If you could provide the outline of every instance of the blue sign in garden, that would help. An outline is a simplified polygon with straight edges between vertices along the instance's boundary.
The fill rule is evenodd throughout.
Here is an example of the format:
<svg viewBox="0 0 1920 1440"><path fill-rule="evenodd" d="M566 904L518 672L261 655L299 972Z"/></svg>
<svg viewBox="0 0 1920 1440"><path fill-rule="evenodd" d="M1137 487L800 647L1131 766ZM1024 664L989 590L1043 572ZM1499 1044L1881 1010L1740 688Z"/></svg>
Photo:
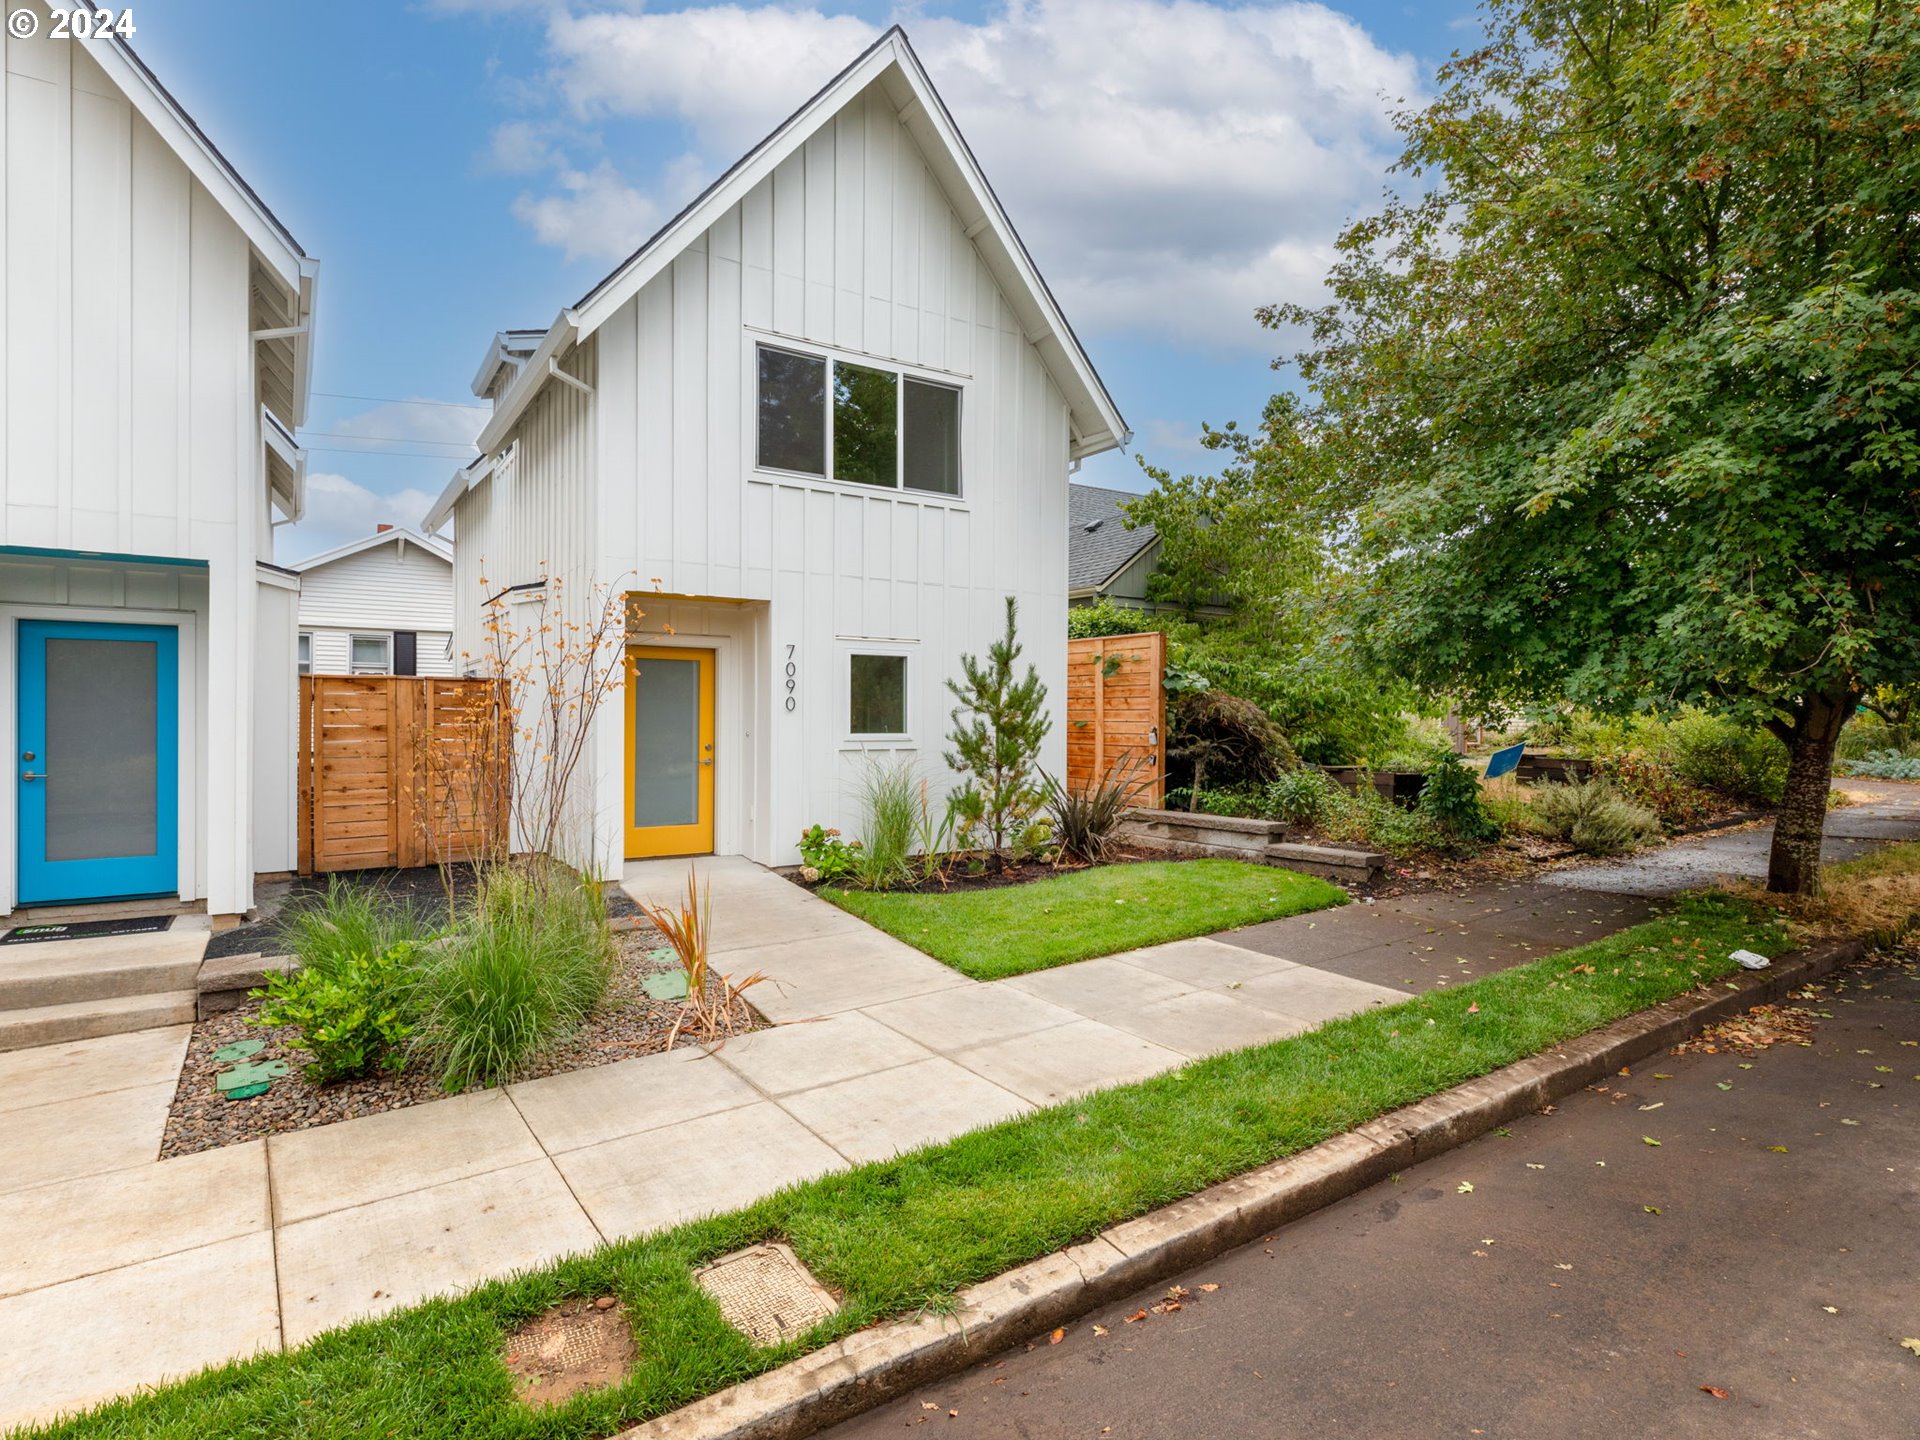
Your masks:
<svg viewBox="0 0 1920 1440"><path fill-rule="evenodd" d="M1513 773L1518 767L1525 747L1523 743L1496 751L1489 757L1484 778L1493 779Z"/></svg>

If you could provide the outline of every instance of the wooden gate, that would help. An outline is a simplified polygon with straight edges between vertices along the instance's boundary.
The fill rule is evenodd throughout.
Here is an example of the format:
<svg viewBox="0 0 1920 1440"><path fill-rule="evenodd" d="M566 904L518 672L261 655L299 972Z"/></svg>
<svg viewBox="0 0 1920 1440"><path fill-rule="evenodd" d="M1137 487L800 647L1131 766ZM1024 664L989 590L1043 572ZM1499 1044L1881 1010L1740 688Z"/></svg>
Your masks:
<svg viewBox="0 0 1920 1440"><path fill-rule="evenodd" d="M376 676L304 676L300 678L298 853L301 873L412 866L472 858L489 838L505 835L509 778L503 735L503 690L496 681Z"/></svg>
<svg viewBox="0 0 1920 1440"><path fill-rule="evenodd" d="M1136 776L1136 804L1157 809L1164 800L1164 743L1166 722L1164 685L1165 637L1160 631L1069 640L1068 650L1067 713L1067 782L1076 789L1104 777L1114 762L1124 756L1137 756L1142 765Z"/></svg>

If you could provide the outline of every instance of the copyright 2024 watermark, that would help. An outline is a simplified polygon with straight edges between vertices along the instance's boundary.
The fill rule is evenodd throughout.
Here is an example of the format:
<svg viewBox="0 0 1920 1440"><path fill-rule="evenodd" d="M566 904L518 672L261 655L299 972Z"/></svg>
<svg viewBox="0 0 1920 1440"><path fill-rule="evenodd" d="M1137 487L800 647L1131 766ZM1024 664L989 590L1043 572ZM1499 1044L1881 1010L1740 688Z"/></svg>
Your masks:
<svg viewBox="0 0 1920 1440"><path fill-rule="evenodd" d="M44 18L33 8L21 7L10 10L7 20L8 34L17 39L29 39L40 33L43 27L48 38L79 40L132 39L136 32L133 11L129 8L119 10L106 8L51 9Z"/></svg>

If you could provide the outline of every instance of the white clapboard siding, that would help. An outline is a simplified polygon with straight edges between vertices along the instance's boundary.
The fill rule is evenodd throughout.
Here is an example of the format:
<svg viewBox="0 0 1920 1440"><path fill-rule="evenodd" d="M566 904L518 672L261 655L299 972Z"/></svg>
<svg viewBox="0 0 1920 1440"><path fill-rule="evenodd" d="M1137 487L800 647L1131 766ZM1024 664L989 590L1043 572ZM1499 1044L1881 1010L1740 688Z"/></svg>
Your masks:
<svg viewBox="0 0 1920 1440"><path fill-rule="evenodd" d="M1056 725L1043 758L1051 770L1064 766L1066 492L1070 438L1068 405L883 88L860 94L695 239L575 350L569 367L594 376L594 397L551 381L511 433L512 463L455 503L460 592L485 574L496 591L545 569L573 586L623 579L646 611L638 636L686 644L711 635L720 651L720 767L716 846L774 863L792 859L799 829L815 821L857 832L856 778L870 756L846 740L848 656L864 648L908 655L911 738L890 750L918 763L942 794L951 781L940 759L952 701L944 688L963 652L982 653L1001 631L1003 596L1019 597L1022 641L1052 693ZM813 346L918 370L962 389L962 496L957 499L807 480L755 468L756 340ZM604 864L618 861L623 764L618 716L608 716L597 752ZM795 709L785 709L788 659L796 666ZM591 445L572 419L591 415ZM459 625L478 625L463 600Z"/></svg>

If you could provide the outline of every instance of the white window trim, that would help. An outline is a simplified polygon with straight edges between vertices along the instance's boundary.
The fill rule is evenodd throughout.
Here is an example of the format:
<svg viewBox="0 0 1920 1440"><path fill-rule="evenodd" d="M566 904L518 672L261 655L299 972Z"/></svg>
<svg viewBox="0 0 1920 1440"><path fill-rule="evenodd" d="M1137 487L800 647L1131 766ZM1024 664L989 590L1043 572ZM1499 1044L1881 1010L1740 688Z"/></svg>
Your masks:
<svg viewBox="0 0 1920 1440"><path fill-rule="evenodd" d="M838 673L839 724L843 737L841 749L918 749L920 717L916 700L916 667L919 662L918 645L858 640L842 642ZM852 731L851 669L855 655L897 657L904 659L903 698L907 730L897 733L862 734Z"/></svg>
<svg viewBox="0 0 1920 1440"><path fill-rule="evenodd" d="M298 631L296 646L296 666L298 674L307 675L313 673L313 631Z"/></svg>
<svg viewBox="0 0 1920 1440"><path fill-rule="evenodd" d="M393 655L393 640L390 632L355 632L349 634L347 663L349 674L363 676L392 675ZM385 657L382 670L360 669L354 660L354 647L358 641L377 641L382 644Z"/></svg>
<svg viewBox="0 0 1920 1440"><path fill-rule="evenodd" d="M828 347L779 335L749 330L745 332L745 366L751 403L745 406L745 453L751 456L750 476L764 483L775 481L822 488L834 493L875 495L953 508L968 509L967 418L970 378L859 352ZM828 368L824 404L824 475L761 464L759 456L759 351L762 347L826 362ZM894 373L900 383L896 388L896 480L891 487L839 479L833 476L834 448L832 365L838 361ZM909 487L904 482L905 436L905 381L909 379L955 392L958 398L959 491L952 494Z"/></svg>

